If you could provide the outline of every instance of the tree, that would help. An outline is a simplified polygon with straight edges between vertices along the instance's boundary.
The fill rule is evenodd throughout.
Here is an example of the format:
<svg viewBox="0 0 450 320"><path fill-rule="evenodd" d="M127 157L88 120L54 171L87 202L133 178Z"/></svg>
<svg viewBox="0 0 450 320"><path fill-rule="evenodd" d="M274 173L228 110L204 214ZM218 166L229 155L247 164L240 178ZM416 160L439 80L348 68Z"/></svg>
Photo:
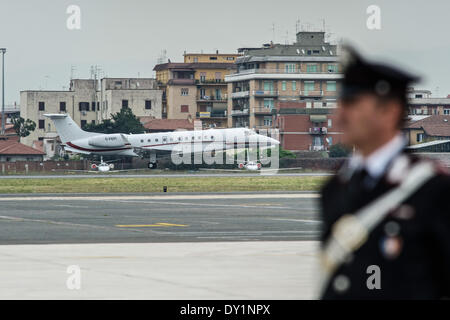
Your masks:
<svg viewBox="0 0 450 320"><path fill-rule="evenodd" d="M337 144L330 146L329 151L329 155L331 158L346 157L350 154L350 150L346 147L344 145L337 143L339 144Z"/></svg>
<svg viewBox="0 0 450 320"><path fill-rule="evenodd" d="M115 114L111 114L112 119L107 119L98 124L87 124L82 128L87 131L109 134L112 133L122 133L127 134L131 133L134 134L141 133L145 131L145 129L137 117L133 113L131 109L127 108L122 108L121 111Z"/></svg>
<svg viewBox="0 0 450 320"><path fill-rule="evenodd" d="M12 115L11 120L13 124L14 129L19 136L20 137L26 137L30 135L32 131L34 131L36 127L36 123L33 121L29 119L25 119L17 115Z"/></svg>

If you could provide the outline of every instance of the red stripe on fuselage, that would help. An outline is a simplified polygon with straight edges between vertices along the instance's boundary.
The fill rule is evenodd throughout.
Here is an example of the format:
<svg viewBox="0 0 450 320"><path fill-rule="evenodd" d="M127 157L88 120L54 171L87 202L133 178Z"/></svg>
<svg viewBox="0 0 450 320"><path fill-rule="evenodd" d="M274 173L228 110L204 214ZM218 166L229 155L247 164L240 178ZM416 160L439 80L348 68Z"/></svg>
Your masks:
<svg viewBox="0 0 450 320"><path fill-rule="evenodd" d="M67 142L67 145L71 147L82 151L95 152L102 152L119 151L128 150L133 149L130 147L123 148L107 149L90 149L81 147L74 144L70 142Z"/></svg>

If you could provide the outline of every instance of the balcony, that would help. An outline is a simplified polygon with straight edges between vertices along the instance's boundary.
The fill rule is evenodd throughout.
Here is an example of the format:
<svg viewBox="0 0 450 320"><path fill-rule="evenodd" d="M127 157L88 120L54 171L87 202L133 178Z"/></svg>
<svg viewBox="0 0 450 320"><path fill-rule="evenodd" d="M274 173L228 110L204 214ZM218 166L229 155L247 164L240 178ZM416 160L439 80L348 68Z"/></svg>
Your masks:
<svg viewBox="0 0 450 320"><path fill-rule="evenodd" d="M310 151L325 151L328 149L323 145L310 145L309 148Z"/></svg>
<svg viewBox="0 0 450 320"><path fill-rule="evenodd" d="M269 130L273 128L272 125L257 125L256 124L255 129L260 130Z"/></svg>
<svg viewBox="0 0 450 320"><path fill-rule="evenodd" d="M202 80L202 79L195 80L195 81L197 85L226 85L224 79L206 79Z"/></svg>
<svg viewBox="0 0 450 320"><path fill-rule="evenodd" d="M252 92L255 97L277 97L278 95L278 91L276 90L255 90Z"/></svg>
<svg viewBox="0 0 450 320"><path fill-rule="evenodd" d="M323 95L323 91L321 90L303 90L305 91L300 91L300 96L303 97L322 97Z"/></svg>
<svg viewBox="0 0 450 320"><path fill-rule="evenodd" d="M214 111L210 112L197 112L196 115L197 118L227 118L226 111Z"/></svg>
<svg viewBox="0 0 450 320"><path fill-rule="evenodd" d="M195 85L195 79L179 78L175 79L170 79L168 82L169 85Z"/></svg>
<svg viewBox="0 0 450 320"><path fill-rule="evenodd" d="M254 111L255 114L268 115L272 115L272 110L274 109L270 108L261 107L257 108L255 106Z"/></svg>
<svg viewBox="0 0 450 320"><path fill-rule="evenodd" d="M233 124L233 127L236 128L248 128L249 124L248 122L237 122Z"/></svg>
<svg viewBox="0 0 450 320"><path fill-rule="evenodd" d="M248 98L249 96L249 91L241 91L237 92L233 92L231 95L232 99L244 98Z"/></svg>
<svg viewBox="0 0 450 320"><path fill-rule="evenodd" d="M297 70L294 72L287 72L283 69L248 69L246 70L241 70L236 73L230 74L225 76L225 82L231 82L244 81L252 79L265 79L296 80L306 79L315 80L333 80L340 79L343 77L342 73L332 72L327 71L325 72L321 71L317 72L308 72Z"/></svg>
<svg viewBox="0 0 450 320"><path fill-rule="evenodd" d="M309 133L312 134L316 135L327 134L327 128L325 127L313 127L309 128Z"/></svg>
<svg viewBox="0 0 450 320"><path fill-rule="evenodd" d="M197 99L198 102L227 102L227 95L221 96L213 96L215 95L208 96L204 95L206 96L198 96Z"/></svg>
<svg viewBox="0 0 450 320"><path fill-rule="evenodd" d="M284 69L277 69L263 68L259 68L257 69L250 69L240 70L233 74L231 75L235 75L256 74L339 74L339 72L329 71L304 71L300 70L290 71L289 72Z"/></svg>
<svg viewBox="0 0 450 320"><path fill-rule="evenodd" d="M249 115L249 109L239 109L237 110L232 110L231 115L234 116L245 116Z"/></svg>

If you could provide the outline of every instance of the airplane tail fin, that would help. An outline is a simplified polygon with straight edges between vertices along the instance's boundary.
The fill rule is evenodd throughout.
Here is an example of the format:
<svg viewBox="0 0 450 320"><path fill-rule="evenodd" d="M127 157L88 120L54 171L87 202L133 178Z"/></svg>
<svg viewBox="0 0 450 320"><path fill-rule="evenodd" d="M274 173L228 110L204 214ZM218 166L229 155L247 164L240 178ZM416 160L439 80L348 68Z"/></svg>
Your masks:
<svg viewBox="0 0 450 320"><path fill-rule="evenodd" d="M92 136L92 133L84 131L78 126L68 114L45 114L44 116L50 118L53 122L56 128L57 132L61 139L64 144L69 141L85 138Z"/></svg>

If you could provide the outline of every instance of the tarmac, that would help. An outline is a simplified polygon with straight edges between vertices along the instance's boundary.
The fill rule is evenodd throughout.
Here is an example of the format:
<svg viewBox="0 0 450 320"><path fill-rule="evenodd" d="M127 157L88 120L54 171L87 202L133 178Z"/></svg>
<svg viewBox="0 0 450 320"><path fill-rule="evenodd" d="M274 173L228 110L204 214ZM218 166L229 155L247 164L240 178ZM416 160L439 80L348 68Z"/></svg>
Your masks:
<svg viewBox="0 0 450 320"><path fill-rule="evenodd" d="M332 176L333 173L322 172L300 173L285 173L273 171L269 171L265 172L245 173L166 173L144 174L125 174L113 172L103 173L93 173L71 174L55 174L39 175L35 174L23 175L0 175L0 179L64 179L93 178L170 178L174 177L183 178L193 178L216 177L228 177L238 178L243 177L268 176L305 177L304 176L318 177L316 176Z"/></svg>
<svg viewBox="0 0 450 320"><path fill-rule="evenodd" d="M2 263L0 278L0 299L47 299L51 298L70 299L308 299L313 297L315 256L321 222L318 213L317 202L318 194L311 192L280 192L264 193L137 194L72 194L6 195L0 196L0 256ZM71 275L69 266L80 267L80 289L71 289L67 285Z"/></svg>

